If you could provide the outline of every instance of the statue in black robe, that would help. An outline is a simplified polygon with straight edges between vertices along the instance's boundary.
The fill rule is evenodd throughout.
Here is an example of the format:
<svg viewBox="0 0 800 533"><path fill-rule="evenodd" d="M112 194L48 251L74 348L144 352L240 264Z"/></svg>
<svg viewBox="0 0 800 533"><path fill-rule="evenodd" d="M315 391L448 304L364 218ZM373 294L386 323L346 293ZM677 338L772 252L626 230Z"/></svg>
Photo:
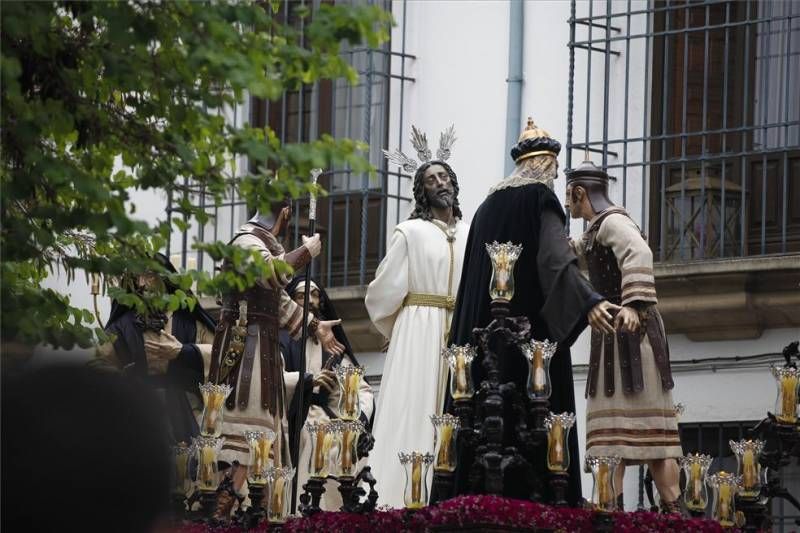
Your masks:
<svg viewBox="0 0 800 533"><path fill-rule="evenodd" d="M576 257L570 246L564 231L566 220L563 209L552 189L552 183L557 175L557 155L561 145L529 120L528 126L511 152L517 165L513 173L494 187L478 209L471 224L450 336L450 345L477 344L472 329L485 327L491 322L489 286L493 267L485 245L494 242L522 245L522 252L514 268L515 292L510 304L510 316L526 316L530 322L532 338L558 341L559 349L551 363L552 392L550 410L555 413L575 412L575 403L570 346L586 326L590 311L601 313L606 304L579 271ZM577 429L573 428L569 437L570 462L567 501L573 507L580 501L581 493ZM501 382L515 381L520 391L524 389L528 372L526 361L521 357L501 361ZM471 458L459 457L459 466L456 478L456 493L467 492L466 469L462 465L471 463ZM477 388L486 377L480 355L472 362L472 375Z"/></svg>
<svg viewBox="0 0 800 533"><path fill-rule="evenodd" d="M340 324L333 326L332 331L339 343L344 346L344 352L338 355L326 350L313 334L306 339L305 368L305 388L303 393L304 409L301 419L306 423L324 424L339 418L339 404L341 393L334 370L338 366L360 366L343 328ZM295 395L290 405L288 418L290 434L299 440L299 447L291 449L293 464L299 465L298 488L302 488L309 478L308 465L311 459L312 443L308 432L303 430L303 424L298 427L298 395ZM358 443L359 457L370 451L374 440L371 433L375 407L373 390L364 378L357 394L361 411L359 419L367 431L360 434ZM336 320L340 318L325 289L311 277L309 291L309 311L321 320ZM280 333L280 343L287 373L299 371L302 357L302 340L293 338L284 328ZM334 482L328 481L320 505L323 510L332 511L339 510L343 502ZM307 279L303 274L295 276L285 289L287 293L301 308L304 302ZM362 459L359 469L367 463Z"/></svg>
<svg viewBox="0 0 800 533"><path fill-rule="evenodd" d="M306 379L305 384L308 389L304 394L304 412L308 413L310 405L316 405L331 419L339 418L329 400L331 391L338 397L338 387L332 370L347 359L349 364L360 367L342 325L332 326L332 331L336 339L344 348L343 353L337 355L330 352L322 347L313 335L307 339L308 346L306 357L306 372L311 379ZM340 320L339 316L325 289L311 277L311 298L309 310L322 320ZM299 372L302 348L302 340L293 338L285 328L280 333L280 343L286 372ZM374 414L374 402L371 389L366 380L362 380L363 396L369 399L364 403L369 405L361 411L361 421L367 430L371 431ZM287 294L301 306L306 280L305 274L297 274L286 287ZM295 416L290 414L289 419L290 434L303 429L295 427ZM289 413L296 413L297 398L293 397ZM318 294L318 300L314 299L314 292ZM310 389L317 388L317 393ZM321 380L324 386L320 387Z"/></svg>
<svg viewBox="0 0 800 533"><path fill-rule="evenodd" d="M200 434L194 411L203 407L198 384L204 381L204 367L207 367L216 323L198 302L193 310L181 309L171 313L151 313L143 316L135 310L114 300L105 329L106 333L114 336L114 342L98 347L98 356L100 361L149 384L154 388L163 401L171 443L191 442L191 438ZM157 253L153 258L170 272L176 272L175 268L163 254ZM168 294L178 289L165 278L152 274L152 278L157 278ZM174 356L163 358L159 355L170 346L160 346L164 343L174 345ZM159 348L158 353L148 350L148 346ZM138 290L145 289L139 285Z"/></svg>

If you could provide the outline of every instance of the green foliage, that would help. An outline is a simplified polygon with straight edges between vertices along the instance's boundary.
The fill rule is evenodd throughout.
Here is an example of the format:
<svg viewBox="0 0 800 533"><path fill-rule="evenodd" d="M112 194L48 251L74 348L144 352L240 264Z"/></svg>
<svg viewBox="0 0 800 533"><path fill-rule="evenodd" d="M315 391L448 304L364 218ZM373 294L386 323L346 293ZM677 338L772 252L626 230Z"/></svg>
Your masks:
<svg viewBox="0 0 800 533"><path fill-rule="evenodd" d="M312 14L298 11L305 18L304 39L277 14L277 2L216 1L212 3L172 1L155 3L113 1L93 2L8 2L2 6L2 165L0 179L2 186L2 338L30 344L45 342L59 347L88 346L96 339L91 312L71 307L68 296L39 286L48 274L60 268L72 278L82 271L126 280L146 270L162 270L148 255L164 246L171 224L179 228L184 219L206 222L206 213L184 201L172 221L141 221L130 215L128 201L132 190L160 190L182 199L186 193L184 177L206 190L218 204L233 185L249 204L265 210L271 201L287 193L296 196L318 191L306 180L311 168L347 164L358 172L370 170L359 143L323 137L308 144L282 145L271 129L227 125L222 115L250 95L276 100L286 90L321 79L346 78L354 82L358 75L339 54L341 44L376 46L388 38L391 15L373 6L323 6ZM204 247L216 259L229 259L236 268L214 279L196 272L170 276L182 290L172 295L135 295L124 282L112 295L130 306L174 309L196 304L187 290L196 281L199 293L214 295L224 290L249 286L272 269L258 256L215 242ZM231 161L246 155L256 172L232 179Z"/></svg>

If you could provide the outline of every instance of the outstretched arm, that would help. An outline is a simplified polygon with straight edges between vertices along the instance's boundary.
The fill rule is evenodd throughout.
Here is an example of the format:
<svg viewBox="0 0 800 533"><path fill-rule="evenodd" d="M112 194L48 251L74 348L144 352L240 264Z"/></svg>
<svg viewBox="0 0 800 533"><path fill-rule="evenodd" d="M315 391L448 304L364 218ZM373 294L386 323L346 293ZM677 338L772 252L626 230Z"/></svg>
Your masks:
<svg viewBox="0 0 800 533"><path fill-rule="evenodd" d="M571 345L588 323L588 315L591 310L604 299L594 291L591 285L579 272L576 257L564 232L564 224L562 218L553 209L545 208L541 212L539 232L539 246L537 258L537 266L541 287L545 297L545 302L541 312L555 340L567 346Z"/></svg>

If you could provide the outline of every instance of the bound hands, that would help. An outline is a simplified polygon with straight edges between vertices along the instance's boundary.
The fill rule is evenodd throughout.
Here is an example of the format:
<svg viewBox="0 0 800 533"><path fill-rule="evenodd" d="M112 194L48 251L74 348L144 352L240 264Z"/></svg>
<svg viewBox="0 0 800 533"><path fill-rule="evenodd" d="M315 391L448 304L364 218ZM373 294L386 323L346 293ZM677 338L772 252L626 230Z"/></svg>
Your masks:
<svg viewBox="0 0 800 533"><path fill-rule="evenodd" d="M618 306L607 301L603 301L595 306L589 313L588 318L590 324L593 329L609 334L613 334L617 331L632 333L638 331L640 325L639 314L634 308L626 306L622 307ZM616 318L612 315L616 312Z"/></svg>
<svg viewBox="0 0 800 533"><path fill-rule="evenodd" d="M334 392L337 387L337 382L335 374L331 369L324 369L314 377L313 383L314 387L320 387L320 389L327 391L329 394Z"/></svg>
<svg viewBox="0 0 800 533"><path fill-rule="evenodd" d="M620 307L608 301L604 300L593 307L588 314L588 320L592 328L603 333L612 334L616 333L612 324L613 318L612 314L620 311Z"/></svg>
<svg viewBox="0 0 800 533"><path fill-rule="evenodd" d="M615 328L619 331L630 333L634 333L639 330L640 324L639 314L633 307L623 306L615 318L614 323Z"/></svg>
<svg viewBox="0 0 800 533"><path fill-rule="evenodd" d="M171 360L178 356L183 346L183 344L174 336L161 330L155 336L149 335L145 336L144 341L146 354L153 359L158 359Z"/></svg>

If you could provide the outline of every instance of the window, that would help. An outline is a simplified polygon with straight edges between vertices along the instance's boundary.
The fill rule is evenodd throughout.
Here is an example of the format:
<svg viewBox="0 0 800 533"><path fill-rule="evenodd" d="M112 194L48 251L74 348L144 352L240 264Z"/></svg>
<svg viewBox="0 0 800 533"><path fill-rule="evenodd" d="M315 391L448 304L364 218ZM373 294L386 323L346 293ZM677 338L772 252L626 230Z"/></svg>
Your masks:
<svg viewBox="0 0 800 533"><path fill-rule="evenodd" d="M800 251L800 213L789 207L800 205L800 51L800 6L795 2L763 2L666 0L628 2L626 8L615 12L623 4L607 2L572 3L570 55L570 100L567 166L572 167L572 150L587 150L602 155L603 162L616 180L612 187L617 201L638 208L632 213L646 229L657 260L667 263L725 257L739 257ZM576 97L582 90L585 77L585 103ZM584 124L573 124L576 117Z"/></svg>
<svg viewBox="0 0 800 533"><path fill-rule="evenodd" d="M377 171L374 175L351 172L349 168L333 168L320 178L320 183L330 194L318 201L316 228L324 242L323 253L312 265L312 271L326 287L363 285L370 280L385 252L387 220L410 200L406 195L410 188L410 177L388 169L380 149L388 146L390 92L402 102L405 86L414 79L406 76L407 60L414 58L404 52L393 52L389 42L379 49L357 48L345 49L342 53L359 73L359 81L355 86L344 80L325 80L285 93L277 102L251 98L246 109L233 109L230 120L247 121L256 126L268 125L284 143L307 142L323 134L363 141L369 144L368 158ZM196 265L209 271L208 259L188 249L192 238L227 240L251 214L233 191L231 197L222 207L208 209L215 218L208 226L173 236L172 247L180 250L181 265L191 268ZM293 206L294 218L287 248L294 248L300 244L302 235L308 232L308 199L298 199ZM280 4L279 16L302 32L304 23L295 13L302 6L317 8L321 0L304 1L285 1ZM385 9L392 9L389 0L370 0ZM192 203L203 202L206 197L199 190Z"/></svg>

